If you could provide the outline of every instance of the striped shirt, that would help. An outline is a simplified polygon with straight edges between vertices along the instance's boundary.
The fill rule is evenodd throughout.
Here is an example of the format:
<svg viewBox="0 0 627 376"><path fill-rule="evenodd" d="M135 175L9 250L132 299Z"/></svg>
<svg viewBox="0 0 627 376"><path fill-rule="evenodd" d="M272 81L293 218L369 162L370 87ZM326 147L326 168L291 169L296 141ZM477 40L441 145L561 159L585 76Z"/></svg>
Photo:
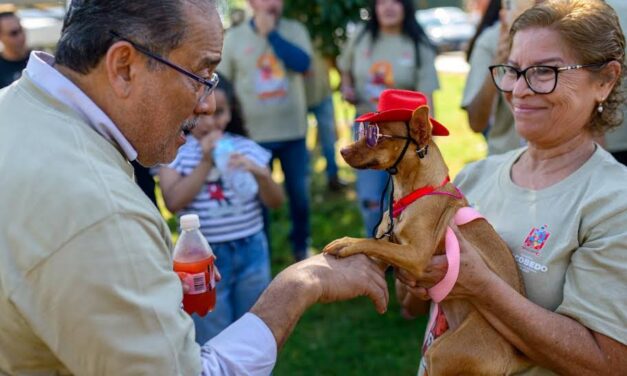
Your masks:
<svg viewBox="0 0 627 376"><path fill-rule="evenodd" d="M198 214L200 219L201 231L210 243L230 241L253 235L263 229L263 221L261 205L258 197L248 200L242 200L233 192L228 184L224 184L220 173L217 168L213 167L206 179L200 191L189 205L179 212L179 216L192 213ZM190 135L187 141L179 150L176 158L169 166L183 176L190 175L200 162L202 155L202 148L197 139ZM248 138L226 132L223 137L228 137L232 142L235 150L260 166L267 166L271 158L271 153Z"/></svg>

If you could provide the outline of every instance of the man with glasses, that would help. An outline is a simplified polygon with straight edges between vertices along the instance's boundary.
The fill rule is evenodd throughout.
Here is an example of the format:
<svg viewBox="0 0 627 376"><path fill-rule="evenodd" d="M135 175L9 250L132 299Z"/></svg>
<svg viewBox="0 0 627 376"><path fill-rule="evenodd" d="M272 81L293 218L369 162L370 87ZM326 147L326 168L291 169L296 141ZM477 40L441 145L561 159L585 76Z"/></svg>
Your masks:
<svg viewBox="0 0 627 376"><path fill-rule="evenodd" d="M26 66L29 52L27 48L25 34L19 19L14 12L0 12L0 39L3 49L0 53L0 88L6 87L16 80L20 78L22 72Z"/></svg>
<svg viewBox="0 0 627 376"><path fill-rule="evenodd" d="M305 310L315 302L330 302L368 294L376 304L378 312L384 312L388 294L383 272L365 256L340 260L319 254L280 273L246 315L201 347L195 343L192 319L181 309L183 288L177 274L173 272L171 234L162 216L135 184L130 160L149 166L171 161L200 116L215 111L213 92L217 82L216 67L222 56L222 23L212 0L75 0L68 9L56 56L33 51L24 74L15 84L0 90L0 318L0 374L155 375L266 375L271 372L278 351Z"/></svg>

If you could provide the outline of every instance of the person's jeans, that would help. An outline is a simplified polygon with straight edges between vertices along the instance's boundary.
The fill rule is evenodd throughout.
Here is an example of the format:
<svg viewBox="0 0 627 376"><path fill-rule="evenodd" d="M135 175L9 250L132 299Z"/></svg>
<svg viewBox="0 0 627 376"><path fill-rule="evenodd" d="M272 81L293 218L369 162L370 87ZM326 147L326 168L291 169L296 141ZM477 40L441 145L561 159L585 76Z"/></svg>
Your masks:
<svg viewBox="0 0 627 376"><path fill-rule="evenodd" d="M253 305L270 282L271 276L269 254L267 241L263 230L253 235L233 241L210 244L216 257L216 264L222 277L221 281L217 285L215 309L204 317L200 317L196 314L192 315L196 331L196 341L201 345L219 333L225 328L245 314Z"/></svg>
<svg viewBox="0 0 627 376"><path fill-rule="evenodd" d="M295 259L300 260L306 257L310 239L309 178L309 156L304 137L303 139L275 142L264 142L259 144L272 152L272 159L270 163L276 158L279 159L285 178L285 187L289 202L289 208L291 223L290 239Z"/></svg>
<svg viewBox="0 0 627 376"><path fill-rule="evenodd" d="M371 237L374 229L381 217L380 201L382 192L384 191L388 178L387 172L378 170L356 170L356 188L359 205L367 237ZM386 210L387 207L385 203L383 210ZM384 202L387 202L387 196L386 198Z"/></svg>
<svg viewBox="0 0 627 376"><path fill-rule="evenodd" d="M326 170L327 178L331 179L337 177L338 171L338 167L335 158L335 143L337 139L335 125L334 108L332 96L330 94L318 104L309 108L308 111L314 115L316 119L319 140L321 144L322 153L326 161Z"/></svg>

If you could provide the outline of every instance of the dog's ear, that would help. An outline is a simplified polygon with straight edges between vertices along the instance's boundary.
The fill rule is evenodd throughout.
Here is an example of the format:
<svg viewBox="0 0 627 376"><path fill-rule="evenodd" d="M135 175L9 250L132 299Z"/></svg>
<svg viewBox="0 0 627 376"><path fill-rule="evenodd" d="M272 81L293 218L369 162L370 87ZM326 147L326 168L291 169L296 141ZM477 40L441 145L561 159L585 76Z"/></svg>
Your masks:
<svg viewBox="0 0 627 376"><path fill-rule="evenodd" d="M421 146L427 145L431 137L432 130L432 126L429 117L429 108L427 105L423 105L413 111L412 117L410 121L410 128L412 135L417 142Z"/></svg>

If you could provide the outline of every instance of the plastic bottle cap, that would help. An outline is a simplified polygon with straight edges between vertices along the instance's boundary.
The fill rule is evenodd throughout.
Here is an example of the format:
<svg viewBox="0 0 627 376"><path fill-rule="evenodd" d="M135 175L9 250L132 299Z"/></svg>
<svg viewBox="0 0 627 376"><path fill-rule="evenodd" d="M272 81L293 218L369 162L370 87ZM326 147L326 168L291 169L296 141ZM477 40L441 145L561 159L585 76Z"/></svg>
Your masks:
<svg viewBox="0 0 627 376"><path fill-rule="evenodd" d="M197 229L200 227L199 218L197 214L187 214L180 217L180 222L182 230L186 230Z"/></svg>

